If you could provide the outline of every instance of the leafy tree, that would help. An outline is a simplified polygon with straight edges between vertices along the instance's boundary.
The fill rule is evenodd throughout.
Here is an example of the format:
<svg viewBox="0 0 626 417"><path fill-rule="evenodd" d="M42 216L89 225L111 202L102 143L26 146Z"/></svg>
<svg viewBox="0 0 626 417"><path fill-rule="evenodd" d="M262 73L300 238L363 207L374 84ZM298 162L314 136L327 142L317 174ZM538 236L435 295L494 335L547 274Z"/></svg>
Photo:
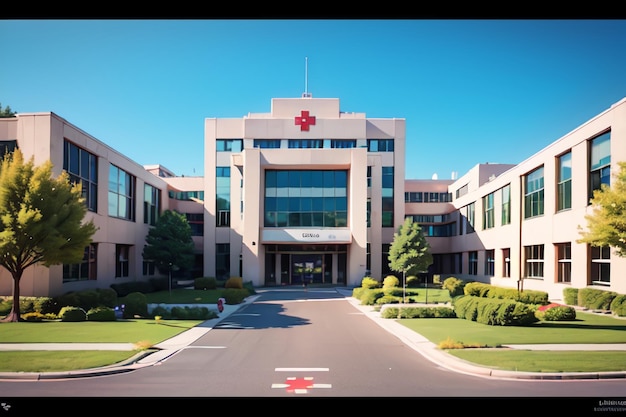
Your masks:
<svg viewBox="0 0 626 417"><path fill-rule="evenodd" d="M8 106L6 106L3 110L1 103L0 104L0 118L16 117L15 116L15 112Z"/></svg>
<svg viewBox="0 0 626 417"><path fill-rule="evenodd" d="M603 184L601 189L594 191L591 201L593 212L585 216L588 230L583 230L579 225L579 232L582 237L576 242L581 243L586 243L598 247L604 247L609 246L615 248L619 257L626 257L626 162L618 162L620 169L614 176L614 180L611 187Z"/></svg>
<svg viewBox="0 0 626 417"><path fill-rule="evenodd" d="M194 261L194 244L192 238L191 228L185 216L173 210L165 210L158 219L154 227L150 228L143 251L143 257L147 260L153 260L160 273L166 274L179 269L192 268Z"/></svg>
<svg viewBox="0 0 626 417"><path fill-rule="evenodd" d="M33 157L26 163L20 150L16 149L13 153L6 153L0 163L0 265L9 271L14 281L12 310L2 321L22 321L20 314L20 280L25 269L32 265L39 263L47 267L64 263L79 263L83 258L85 247L91 243L93 234L98 230L92 221L83 223L87 209L82 193L80 184L71 184L68 174L64 171L57 178L52 178L52 163L47 161L39 166L34 166Z"/></svg>
<svg viewBox="0 0 626 417"><path fill-rule="evenodd" d="M394 235L390 248L388 258L391 270L405 274L415 275L426 270L433 262L432 254L430 252L430 246L426 240L418 223L414 222L411 218L407 218Z"/></svg>

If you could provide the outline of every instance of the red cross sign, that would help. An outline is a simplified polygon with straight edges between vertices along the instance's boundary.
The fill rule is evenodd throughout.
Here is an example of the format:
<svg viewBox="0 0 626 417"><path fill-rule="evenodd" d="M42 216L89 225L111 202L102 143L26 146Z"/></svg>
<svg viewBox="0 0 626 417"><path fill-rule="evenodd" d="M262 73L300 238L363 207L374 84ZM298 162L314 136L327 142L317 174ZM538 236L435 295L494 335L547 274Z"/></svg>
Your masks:
<svg viewBox="0 0 626 417"><path fill-rule="evenodd" d="M309 116L309 111L306 111L302 110L300 116L296 116L295 119L295 125L299 125L301 127L301 131L309 131L309 126L311 125L315 125L316 121L316 117L314 116Z"/></svg>

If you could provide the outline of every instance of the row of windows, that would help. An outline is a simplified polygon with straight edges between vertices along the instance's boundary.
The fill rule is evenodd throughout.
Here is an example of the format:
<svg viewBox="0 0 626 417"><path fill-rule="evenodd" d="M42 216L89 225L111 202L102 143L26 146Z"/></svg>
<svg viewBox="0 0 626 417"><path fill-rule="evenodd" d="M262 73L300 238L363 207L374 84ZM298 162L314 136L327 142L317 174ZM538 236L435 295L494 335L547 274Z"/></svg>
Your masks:
<svg viewBox="0 0 626 417"><path fill-rule="evenodd" d="M590 247L590 273L589 284L610 285L610 247ZM544 253L544 245L531 245L523 247L523 277L531 279L542 279L544 275L545 260ZM570 283L572 275L571 264L571 242L555 244L556 268L556 281L562 283ZM483 274L491 276L495 275L495 250L485 250ZM468 252L468 274L473 275L479 275L478 251ZM503 277L510 277L510 249L502 249L503 264L501 273ZM460 273L461 271L451 271Z"/></svg>
<svg viewBox="0 0 626 417"><path fill-rule="evenodd" d="M452 194L447 192L405 192L405 203L433 203L452 202Z"/></svg>
<svg viewBox="0 0 626 417"><path fill-rule="evenodd" d="M357 143L356 139L287 139L287 147L290 149L326 149L349 148L357 148ZM237 153L243 150L243 139L216 139L216 152L233 152ZM367 139L367 146L368 152L394 152L394 139ZM254 148L269 149L281 149L282 139L254 139L253 144Z"/></svg>

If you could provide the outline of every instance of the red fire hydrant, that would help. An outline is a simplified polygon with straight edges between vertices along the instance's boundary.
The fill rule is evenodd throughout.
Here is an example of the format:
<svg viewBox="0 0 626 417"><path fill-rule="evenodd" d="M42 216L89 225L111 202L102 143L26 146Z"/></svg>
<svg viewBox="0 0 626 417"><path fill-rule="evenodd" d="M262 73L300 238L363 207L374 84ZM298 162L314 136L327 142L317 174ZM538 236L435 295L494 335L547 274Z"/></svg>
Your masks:
<svg viewBox="0 0 626 417"><path fill-rule="evenodd" d="M223 312L224 308L224 304L225 300L224 298L219 298L217 302L217 306L218 310L220 313Z"/></svg>

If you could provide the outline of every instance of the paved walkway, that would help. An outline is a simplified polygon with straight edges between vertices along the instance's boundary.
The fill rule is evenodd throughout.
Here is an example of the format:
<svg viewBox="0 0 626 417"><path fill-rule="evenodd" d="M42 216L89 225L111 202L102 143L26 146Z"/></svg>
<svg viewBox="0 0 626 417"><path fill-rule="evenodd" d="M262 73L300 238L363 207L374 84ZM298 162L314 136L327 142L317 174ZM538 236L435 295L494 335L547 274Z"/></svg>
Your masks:
<svg viewBox="0 0 626 417"><path fill-rule="evenodd" d="M626 372L582 372L560 373L540 373L498 370L474 364L460 359L440 349L426 338L394 320L382 318L373 306L362 306L359 300L351 297L352 289L336 288L337 292L345 296L354 307L429 360L443 367L454 371L478 376L516 379L626 379ZM242 305L225 305L218 318L209 320L172 338L155 345L156 352L142 351L126 362L101 368L63 372L29 373L0 373L0 379L49 379L72 378L126 372L156 364L188 346L214 327L219 322L235 312L241 307L256 300L258 295L247 298ZM9 343L0 343L0 351L33 350L136 350L133 343L25 343L21 344ZM532 350L576 350L605 351L626 350L626 343L621 344L571 344L505 345L504 348ZM311 287L308 291L316 291Z"/></svg>

